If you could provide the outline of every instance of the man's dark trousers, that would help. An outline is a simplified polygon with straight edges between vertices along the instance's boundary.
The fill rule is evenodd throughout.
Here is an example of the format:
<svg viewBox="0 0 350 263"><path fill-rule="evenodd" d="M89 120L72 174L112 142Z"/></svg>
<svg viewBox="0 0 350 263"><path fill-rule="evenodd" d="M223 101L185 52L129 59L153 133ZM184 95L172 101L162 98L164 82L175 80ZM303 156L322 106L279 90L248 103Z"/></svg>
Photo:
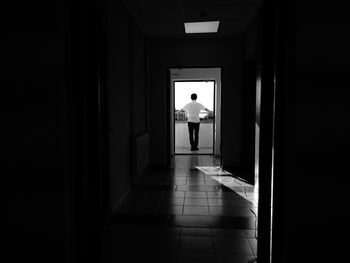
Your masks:
<svg viewBox="0 0 350 263"><path fill-rule="evenodd" d="M198 148L199 134L199 129L200 123L198 123L188 122L189 138L192 150Z"/></svg>

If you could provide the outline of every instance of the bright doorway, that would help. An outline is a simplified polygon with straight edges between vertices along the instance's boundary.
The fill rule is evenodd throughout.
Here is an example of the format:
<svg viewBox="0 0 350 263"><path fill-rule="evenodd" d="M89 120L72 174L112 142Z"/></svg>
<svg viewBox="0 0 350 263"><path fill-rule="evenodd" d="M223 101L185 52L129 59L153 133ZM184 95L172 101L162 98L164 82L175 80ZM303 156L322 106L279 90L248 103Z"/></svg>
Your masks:
<svg viewBox="0 0 350 263"><path fill-rule="evenodd" d="M188 119L185 112L180 111L185 105L191 102L191 94L198 94L197 102L201 104L211 112L201 111L199 115L200 119L198 151L195 152L198 154L214 154L214 118L215 114L214 109L214 94L215 80L200 80L194 81L175 81L174 83L175 125L174 123L175 131L175 148L174 150L175 154L193 154L190 150L188 127Z"/></svg>
<svg viewBox="0 0 350 263"><path fill-rule="evenodd" d="M176 155L187 154L214 155L221 158L221 110L221 68L178 68L170 69L171 109L170 124L171 138L170 147L172 156ZM198 151L191 151L190 147L188 127L187 117L185 113L180 111L186 104L191 102L191 93L197 93L197 101L211 111L209 112L204 111L199 114L200 120Z"/></svg>

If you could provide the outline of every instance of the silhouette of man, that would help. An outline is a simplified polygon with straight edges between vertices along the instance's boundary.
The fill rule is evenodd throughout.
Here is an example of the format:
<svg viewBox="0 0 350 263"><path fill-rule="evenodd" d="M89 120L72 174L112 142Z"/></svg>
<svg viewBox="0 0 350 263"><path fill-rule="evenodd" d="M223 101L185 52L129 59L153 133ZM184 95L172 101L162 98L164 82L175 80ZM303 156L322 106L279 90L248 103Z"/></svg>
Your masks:
<svg viewBox="0 0 350 263"><path fill-rule="evenodd" d="M191 147L191 151L196 151L200 149L198 149L199 135L199 131L200 121L199 114L201 110L206 110L204 111L210 112L210 110L205 107L201 104L197 102L196 103L197 98L197 94L193 93L192 95L191 93L191 98L192 102L189 103L184 106L180 111L184 111L187 113L188 119L188 123L189 139Z"/></svg>

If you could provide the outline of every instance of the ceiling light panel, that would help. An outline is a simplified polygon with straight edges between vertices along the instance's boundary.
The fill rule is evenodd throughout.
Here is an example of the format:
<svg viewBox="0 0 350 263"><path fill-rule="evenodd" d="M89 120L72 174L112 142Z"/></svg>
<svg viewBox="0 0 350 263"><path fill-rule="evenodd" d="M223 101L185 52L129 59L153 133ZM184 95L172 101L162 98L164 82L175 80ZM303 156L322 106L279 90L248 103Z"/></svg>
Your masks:
<svg viewBox="0 0 350 263"><path fill-rule="evenodd" d="M221 21L209 21L207 22L192 22L184 23L185 27L185 31L187 34L194 33L215 33L218 31L219 23Z"/></svg>

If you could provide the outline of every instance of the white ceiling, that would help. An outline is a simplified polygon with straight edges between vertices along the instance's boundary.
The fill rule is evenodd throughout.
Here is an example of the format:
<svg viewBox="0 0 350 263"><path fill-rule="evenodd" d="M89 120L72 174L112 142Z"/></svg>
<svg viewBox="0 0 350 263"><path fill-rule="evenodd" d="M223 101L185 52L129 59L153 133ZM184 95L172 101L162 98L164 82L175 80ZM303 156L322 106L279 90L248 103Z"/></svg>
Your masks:
<svg viewBox="0 0 350 263"><path fill-rule="evenodd" d="M263 0L123 0L139 27L149 36L155 38L175 38L179 39L193 37L208 38L213 37L228 38L240 36L245 30L262 5ZM204 34L186 35L184 29L184 22L210 21L221 20L219 30L217 34Z"/></svg>

